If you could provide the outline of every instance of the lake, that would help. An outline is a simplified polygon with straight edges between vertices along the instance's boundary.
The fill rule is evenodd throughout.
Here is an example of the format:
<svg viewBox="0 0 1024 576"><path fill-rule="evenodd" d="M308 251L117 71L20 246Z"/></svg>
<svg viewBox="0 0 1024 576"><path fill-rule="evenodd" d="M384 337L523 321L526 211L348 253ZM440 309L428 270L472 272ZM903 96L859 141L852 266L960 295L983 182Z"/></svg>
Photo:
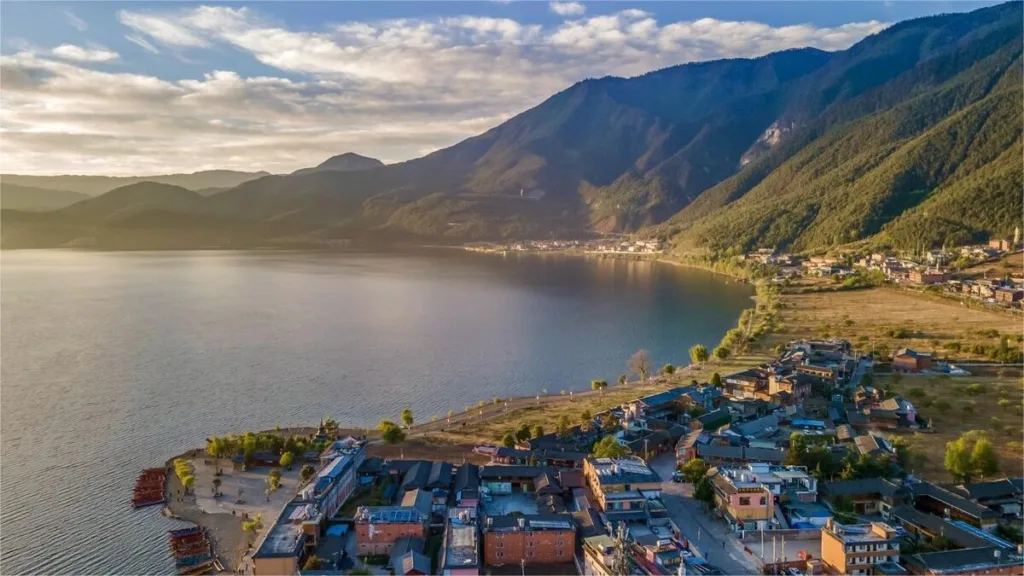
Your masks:
<svg viewBox="0 0 1024 576"><path fill-rule="evenodd" d="M648 348L656 366L687 363L689 346L701 342L712 348L751 303L749 287L709 273L647 262L548 256L498 256L439 250L412 254L273 252L140 252L6 251L0 269L0 350L2 469L2 561L4 573L172 573L165 531L175 523L160 516L158 506L134 512L128 504L136 472L203 443L208 435L314 423L331 415L344 426L371 426L409 406L420 421L494 397L589 387L591 379L617 380L634 350Z"/></svg>

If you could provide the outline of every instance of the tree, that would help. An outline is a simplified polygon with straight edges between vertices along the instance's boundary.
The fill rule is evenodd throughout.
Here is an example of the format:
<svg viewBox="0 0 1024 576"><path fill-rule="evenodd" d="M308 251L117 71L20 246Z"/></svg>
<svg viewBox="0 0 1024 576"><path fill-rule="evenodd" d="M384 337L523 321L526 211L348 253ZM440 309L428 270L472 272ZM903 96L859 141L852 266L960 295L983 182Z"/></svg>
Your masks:
<svg viewBox="0 0 1024 576"><path fill-rule="evenodd" d="M692 363L702 365L708 360L708 349L702 344L697 344L690 348L689 352Z"/></svg>
<svg viewBox="0 0 1024 576"><path fill-rule="evenodd" d="M243 521L242 528L244 531L257 532L262 529L262 513L257 513L248 520Z"/></svg>
<svg viewBox="0 0 1024 576"><path fill-rule="evenodd" d="M702 502L706 506L711 506L714 502L714 490L710 479L706 474L695 483L694 488L693 497L697 500Z"/></svg>
<svg viewBox="0 0 1024 576"><path fill-rule="evenodd" d="M720 374L716 372L712 374L710 382L713 386L720 387L722 386L722 380Z"/></svg>
<svg viewBox="0 0 1024 576"><path fill-rule="evenodd" d="M532 437L537 438L541 437L545 435L545 431L542 425L537 425L533 426L532 431Z"/></svg>
<svg viewBox="0 0 1024 576"><path fill-rule="evenodd" d="M971 460L971 452L967 440L962 436L956 440L946 444L944 459L944 464L947 471L959 482L969 482L973 474L974 467Z"/></svg>
<svg viewBox="0 0 1024 576"><path fill-rule="evenodd" d="M213 488L214 496L218 495L219 491L219 489L222 483L222 479L218 477L215 477L212 482L213 486Z"/></svg>
<svg viewBox="0 0 1024 576"><path fill-rule="evenodd" d="M591 386L592 390L600 391L603 396L604 389L608 386L607 381L601 380L591 380Z"/></svg>
<svg viewBox="0 0 1024 576"><path fill-rule="evenodd" d="M585 410L580 414L581 426L581 431L588 432L592 430L594 425L593 418L589 410Z"/></svg>
<svg viewBox="0 0 1024 576"><path fill-rule="evenodd" d="M284 452L281 456L279 460L279 465L287 470L291 470L294 460L294 456L292 452Z"/></svg>
<svg viewBox="0 0 1024 576"><path fill-rule="evenodd" d="M987 438L982 438L977 440L971 453L971 464L974 472L980 476L983 481L986 476L990 477L998 473L1000 469L999 462L992 444Z"/></svg>
<svg viewBox="0 0 1024 576"><path fill-rule="evenodd" d="M303 483L307 482L312 478L315 473L315 470L313 466L309 464L305 464L300 470L300 477Z"/></svg>
<svg viewBox="0 0 1024 576"><path fill-rule="evenodd" d="M623 374L618 378L618 382L620 386L623 386L627 384L627 374Z"/></svg>
<svg viewBox="0 0 1024 576"><path fill-rule="evenodd" d="M524 422L516 432L515 435L516 440L520 442L524 442L530 439L531 435L531 431L529 425Z"/></svg>
<svg viewBox="0 0 1024 576"><path fill-rule="evenodd" d="M687 482L695 484L701 480L706 474L709 467L704 460L697 458L693 458L684 465L683 466L681 471Z"/></svg>
<svg viewBox="0 0 1024 576"><path fill-rule="evenodd" d="M406 427L410 427L414 424L414 419L413 412L408 408L402 410L400 416L401 420Z"/></svg>
<svg viewBox="0 0 1024 576"><path fill-rule="evenodd" d="M675 368L672 364L668 363L662 367L661 372L662 374L667 375L671 375L675 373Z"/></svg>
<svg viewBox="0 0 1024 576"><path fill-rule="evenodd" d="M186 493L190 492L195 482L195 476L190 474L182 476L181 481L185 489Z"/></svg>
<svg viewBox="0 0 1024 576"><path fill-rule="evenodd" d="M731 353L730 349L724 346L718 346L713 350L713 354L714 358L720 362L725 360L729 357Z"/></svg>
<svg viewBox="0 0 1024 576"><path fill-rule="evenodd" d="M507 432L502 439L502 445L507 448L514 448L516 444L516 439L515 435L511 432Z"/></svg>
<svg viewBox="0 0 1024 576"><path fill-rule="evenodd" d="M619 458L629 453L628 449L620 444L615 436L606 436L595 444L591 455L597 458Z"/></svg>
<svg viewBox="0 0 1024 576"><path fill-rule="evenodd" d="M310 555L305 562L303 566L303 570L308 571L313 571L320 570L322 566L322 562L320 558L315 555Z"/></svg>
<svg viewBox="0 0 1024 576"><path fill-rule="evenodd" d="M601 426L601 430L606 434L614 431L618 427L618 423L616 419L612 414L608 413L602 419Z"/></svg>
<svg viewBox="0 0 1024 576"><path fill-rule="evenodd" d="M633 354L630 358L627 364L628 370L633 373L639 375L641 381L645 381L648 373L650 372L651 366L650 354L647 350L641 349ZM619 382L622 382L621 377Z"/></svg>
<svg viewBox="0 0 1024 576"><path fill-rule="evenodd" d="M394 444L403 441L405 438L405 434L403 430L392 421L388 420L381 420L377 427L377 429L381 434L383 440L389 444Z"/></svg>
<svg viewBox="0 0 1024 576"><path fill-rule="evenodd" d="M281 476L281 472L279 468L275 468L269 471L267 481L270 492L276 492L280 488Z"/></svg>
<svg viewBox="0 0 1024 576"><path fill-rule="evenodd" d="M571 430L571 424L568 416L563 414L559 419L557 424L556 433L560 439L564 439L568 438L570 434Z"/></svg>

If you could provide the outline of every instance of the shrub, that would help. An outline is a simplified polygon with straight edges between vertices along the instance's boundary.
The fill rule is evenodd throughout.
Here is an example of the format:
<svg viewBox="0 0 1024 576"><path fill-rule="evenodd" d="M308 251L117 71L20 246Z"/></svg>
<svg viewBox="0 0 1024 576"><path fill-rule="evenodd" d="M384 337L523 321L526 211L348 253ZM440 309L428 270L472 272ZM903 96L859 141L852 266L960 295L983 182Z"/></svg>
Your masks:
<svg viewBox="0 0 1024 576"><path fill-rule="evenodd" d="M919 387L915 387L908 390L907 394L914 398L925 398L927 395L923 389Z"/></svg>
<svg viewBox="0 0 1024 576"><path fill-rule="evenodd" d="M969 385L965 389L966 393L972 396L976 396L985 393L985 387L979 383L974 383Z"/></svg>

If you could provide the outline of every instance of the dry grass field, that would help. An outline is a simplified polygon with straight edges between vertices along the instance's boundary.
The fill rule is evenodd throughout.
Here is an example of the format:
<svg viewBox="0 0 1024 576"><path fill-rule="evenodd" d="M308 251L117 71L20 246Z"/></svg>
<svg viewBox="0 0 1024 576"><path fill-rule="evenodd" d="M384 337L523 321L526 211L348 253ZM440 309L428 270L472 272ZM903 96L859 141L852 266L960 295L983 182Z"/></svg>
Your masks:
<svg viewBox="0 0 1024 576"><path fill-rule="evenodd" d="M991 330L1016 338L1022 334L1022 318L999 312L971 309L950 301L909 294L890 289L877 288L831 292L784 293L780 296L782 327L764 338L760 346L767 349L796 338L835 336L850 340L858 349L866 351L873 347L884 347L891 351L901 347L910 347L919 351L936 353L938 357L961 359L978 358L965 350L957 354L946 349L947 344L958 342L964 349L974 344L997 345L1000 338ZM910 337L899 338L892 336L890 331L904 329Z"/></svg>
<svg viewBox="0 0 1024 576"><path fill-rule="evenodd" d="M1024 440L1022 428L1022 401L1024 397L1024 384L1017 370L1015 375L991 376L974 376L953 378L941 376L905 376L895 380L889 376L876 376L876 384L889 387L891 394L899 394L912 401L921 414L932 421L934 433L906 434L913 448L928 459L914 472L927 478L942 481L952 481L943 464L946 443L957 439L961 434L973 430L983 431L993 443L1000 457L1002 472L1009 476L1024 476Z"/></svg>

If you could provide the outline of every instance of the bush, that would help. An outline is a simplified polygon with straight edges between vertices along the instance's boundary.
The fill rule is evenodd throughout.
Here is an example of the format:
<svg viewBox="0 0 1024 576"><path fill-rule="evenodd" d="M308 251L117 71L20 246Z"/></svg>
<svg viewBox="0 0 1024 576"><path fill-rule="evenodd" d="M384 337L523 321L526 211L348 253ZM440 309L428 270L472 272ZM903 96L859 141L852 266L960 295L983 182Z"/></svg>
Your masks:
<svg viewBox="0 0 1024 576"><path fill-rule="evenodd" d="M940 400L934 404L938 411L943 414L947 413L951 408L950 402L944 400Z"/></svg>
<svg viewBox="0 0 1024 576"><path fill-rule="evenodd" d="M925 398L927 395L923 389L919 387L915 387L908 390L907 394L914 398Z"/></svg>
<svg viewBox="0 0 1024 576"><path fill-rule="evenodd" d="M985 392L984 386L979 383L975 383L968 385L965 389L966 393L972 396L977 396Z"/></svg>

